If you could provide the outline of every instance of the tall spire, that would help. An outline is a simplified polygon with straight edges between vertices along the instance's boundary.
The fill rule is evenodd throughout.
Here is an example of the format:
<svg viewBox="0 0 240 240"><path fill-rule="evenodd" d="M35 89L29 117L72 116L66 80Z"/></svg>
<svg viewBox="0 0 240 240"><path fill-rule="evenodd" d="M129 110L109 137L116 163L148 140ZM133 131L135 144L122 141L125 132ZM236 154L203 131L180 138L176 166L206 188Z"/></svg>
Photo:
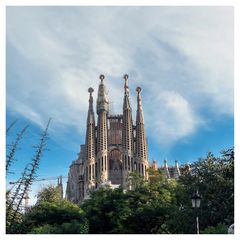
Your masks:
<svg viewBox="0 0 240 240"><path fill-rule="evenodd" d="M141 87L137 87L136 89L137 93L137 117L136 121L140 123L144 124L144 120L142 106L142 102L141 91L142 91Z"/></svg>
<svg viewBox="0 0 240 240"><path fill-rule="evenodd" d="M124 87L125 91L125 95L129 93L128 80L128 76L126 73L123 77L125 81Z"/></svg>
<svg viewBox="0 0 240 240"><path fill-rule="evenodd" d="M125 82L124 87L124 97L123 110L126 110L127 109L131 110L129 97L129 93L128 80L128 76L126 73L123 78L124 78Z"/></svg>
<svg viewBox="0 0 240 240"><path fill-rule="evenodd" d="M128 176L128 172L134 171L133 170L133 128L132 117L132 113L130 105L129 94L128 80L128 76L126 73L123 78L125 79L124 89L123 112L122 133L122 146L123 152L122 150L123 168L123 185L125 188L127 181Z"/></svg>
<svg viewBox="0 0 240 240"><path fill-rule="evenodd" d="M108 179L108 129L107 118L109 106L109 101L108 101L106 88L103 81L105 77L102 73L99 77L101 81L99 85L97 103L97 112L98 116L97 131L97 168L96 166L97 172L96 170L98 181L100 184L107 181Z"/></svg>
<svg viewBox="0 0 240 240"><path fill-rule="evenodd" d="M95 156L95 122L93 108L93 99L92 94L94 90L93 88L89 88L88 90L89 94L89 105L87 121L86 139L86 157L87 161L91 161L94 160Z"/></svg>
<svg viewBox="0 0 240 240"><path fill-rule="evenodd" d="M171 178L170 177L170 175L168 167L167 161L168 160L164 159L164 172L167 179Z"/></svg>
<svg viewBox="0 0 240 240"><path fill-rule="evenodd" d="M178 179L180 175L180 171L178 162L179 161L175 160L174 174L174 178L177 179Z"/></svg>
<svg viewBox="0 0 240 240"><path fill-rule="evenodd" d="M88 90L89 94L89 105L88 114L88 118L87 122L90 123L88 122L93 122L94 120L93 104L93 98L92 94L94 91L94 89L90 87Z"/></svg>
<svg viewBox="0 0 240 240"><path fill-rule="evenodd" d="M109 103L107 95L106 86L105 86L103 81L105 77L102 73L99 78L100 78L101 82L100 82L98 91L97 106L97 112L99 115L100 111L104 111L108 112L109 108Z"/></svg>
<svg viewBox="0 0 240 240"><path fill-rule="evenodd" d="M93 98L92 94L94 90L93 88L89 88L88 90L89 94L89 105L87 121L86 138L85 144L86 148L86 154L85 169L86 175L85 173L86 178L86 182L88 183L89 188L91 188L95 186L95 184L94 182L96 177L95 176L95 122L93 108Z"/></svg>
<svg viewBox="0 0 240 240"><path fill-rule="evenodd" d="M148 166L148 153L146 135L144 125L144 121L142 105L142 101L141 94L140 94L142 89L139 87L136 88L137 94L137 106L136 125L136 158L138 162L139 166L139 173L143 176L147 178L147 174L146 169Z"/></svg>

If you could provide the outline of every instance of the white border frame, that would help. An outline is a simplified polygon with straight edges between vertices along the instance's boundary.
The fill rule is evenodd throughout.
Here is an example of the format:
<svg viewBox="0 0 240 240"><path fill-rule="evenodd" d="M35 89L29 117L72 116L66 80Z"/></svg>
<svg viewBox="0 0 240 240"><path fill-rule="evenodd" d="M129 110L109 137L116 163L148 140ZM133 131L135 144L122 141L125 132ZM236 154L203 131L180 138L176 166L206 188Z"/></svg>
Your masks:
<svg viewBox="0 0 240 240"><path fill-rule="evenodd" d="M238 186L239 182L240 156L240 142L239 138L240 130L240 117L239 80L239 51L240 37L239 39L240 28L239 24L240 20L239 16L240 10L240 1L236 0L173 0L0 0L0 7L1 40L0 49L1 54L0 67L1 76L0 99L0 111L1 117L0 124L0 138L1 174L0 189L5 189L5 145L6 141L5 134L6 125L5 121L6 117L6 41L6 7L9 6L233 6L234 8L234 132L235 154L235 170L235 186ZM213 239L239 239L240 237L239 222L240 216L238 204L240 203L239 189L235 187L235 235L183 235L177 234L177 239ZM46 239L45 235L18 235L5 235L5 191L1 194L0 201L1 216L2 220L0 224L0 235L1 239L41 239ZM176 236L170 235L122 235L114 235L114 238L122 239L126 237L131 239L133 238L144 239L149 236L152 239L171 239ZM113 237L112 235L71 235L71 239L89 239L102 238L109 239ZM67 237L64 235L47 235L48 239L62 238Z"/></svg>

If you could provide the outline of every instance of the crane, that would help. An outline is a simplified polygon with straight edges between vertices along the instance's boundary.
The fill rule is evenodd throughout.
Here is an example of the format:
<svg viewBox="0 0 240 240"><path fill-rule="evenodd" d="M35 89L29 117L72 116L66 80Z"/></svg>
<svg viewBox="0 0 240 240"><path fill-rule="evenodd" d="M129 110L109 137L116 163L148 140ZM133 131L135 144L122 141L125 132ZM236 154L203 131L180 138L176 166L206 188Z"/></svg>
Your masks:
<svg viewBox="0 0 240 240"><path fill-rule="evenodd" d="M67 176L65 176L59 175L61 176L47 177L42 178L38 178L34 180L33 181L33 182L37 182L53 180L57 179L57 185L59 188L59 189L61 196L62 200L63 198L63 189L62 180L63 178L67 178ZM24 201L24 205L25 213L29 207L29 199L30 199L28 191L27 191L24 198L25 202ZM20 181L10 181L9 184L12 185L13 185L10 190L11 191L16 185L17 184L22 182Z"/></svg>

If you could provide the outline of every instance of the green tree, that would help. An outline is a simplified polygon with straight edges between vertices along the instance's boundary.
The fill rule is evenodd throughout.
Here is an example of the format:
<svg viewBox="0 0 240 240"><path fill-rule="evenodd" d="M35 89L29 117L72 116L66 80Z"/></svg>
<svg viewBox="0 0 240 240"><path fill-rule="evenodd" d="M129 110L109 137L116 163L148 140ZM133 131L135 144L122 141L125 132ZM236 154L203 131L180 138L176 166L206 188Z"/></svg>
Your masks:
<svg viewBox="0 0 240 240"><path fill-rule="evenodd" d="M47 202L51 203L52 202L59 202L63 199L61 199L61 194L60 190L58 186L50 185L46 187L44 187L39 193L38 191L37 198L37 204L41 203L42 202Z"/></svg>
<svg viewBox="0 0 240 240"><path fill-rule="evenodd" d="M207 227L207 228L200 232L203 234L227 234L228 232L228 228L225 224L219 223L218 225L214 227L212 226Z"/></svg>
<svg viewBox="0 0 240 240"><path fill-rule="evenodd" d="M234 154L233 150L223 151L221 157L215 157L210 153L204 158L200 159L196 162L192 164L192 174L187 174L180 177L179 180L172 180L166 179L161 171L149 169L149 180L147 184L137 173L133 173L129 179L129 185L132 186L132 190L124 191L120 188L116 189L105 188L101 188L92 192L90 199L86 200L81 206L86 213L89 223L89 233L173 233L177 234L182 233L196 233L195 224L195 214L191 204L191 197L196 188L203 197L199 213L200 221L200 229L207 229L201 232L206 234L206 231L220 231L219 222L228 225L233 222L233 200L234 192L233 190ZM209 225L213 227L208 229Z"/></svg>
<svg viewBox="0 0 240 240"><path fill-rule="evenodd" d="M81 206L85 212L87 218L89 222L89 233L120 233L122 229L122 223L127 216L131 212L126 203L126 198L122 188L119 188L114 190L110 188L101 188L96 191L92 191L90 199L86 200Z"/></svg>
<svg viewBox="0 0 240 240"><path fill-rule="evenodd" d="M24 216L23 221L21 225L22 233L88 233L88 222L82 209L77 205L65 200L57 202L41 202L32 207Z"/></svg>
<svg viewBox="0 0 240 240"><path fill-rule="evenodd" d="M200 229L204 229L210 226L216 227L220 223L226 224L228 226L234 222L234 152L232 148L226 151L223 151L221 157L215 157L212 153L208 153L206 157L200 159L192 164L192 174L188 174L180 177L176 191L177 206L179 206L179 210L174 212L171 224L171 231L178 233L195 233L195 228L193 222L195 222L194 217L194 212L191 208L191 204L190 197L197 188L202 197L201 206L199 210Z"/></svg>
<svg viewBox="0 0 240 240"><path fill-rule="evenodd" d="M83 225L83 224L76 220L71 220L70 222L59 224L55 224L51 225L47 224L37 227L34 227L30 233L35 234L77 234L88 233L87 229L87 225Z"/></svg>
<svg viewBox="0 0 240 240"><path fill-rule="evenodd" d="M173 191L176 186L176 181L169 182L158 173L159 180L162 179L162 182L156 181L151 184L139 184L143 179L135 174L133 178L130 178L131 184L135 188L126 192L119 188L118 189L102 188L91 193L90 199L86 200L82 206L81 206L86 213L86 217L89 219L89 229L90 233L169 233L166 223L169 217L169 213L172 209L172 205L174 201Z"/></svg>
<svg viewBox="0 0 240 240"><path fill-rule="evenodd" d="M59 188L51 185L42 189L37 195L37 203L26 212L22 217L22 221L19 225L18 229L20 229L18 233L52 233L56 234L67 233L88 233L88 220L86 219L84 211L77 205L70 202L66 200L62 200Z"/></svg>

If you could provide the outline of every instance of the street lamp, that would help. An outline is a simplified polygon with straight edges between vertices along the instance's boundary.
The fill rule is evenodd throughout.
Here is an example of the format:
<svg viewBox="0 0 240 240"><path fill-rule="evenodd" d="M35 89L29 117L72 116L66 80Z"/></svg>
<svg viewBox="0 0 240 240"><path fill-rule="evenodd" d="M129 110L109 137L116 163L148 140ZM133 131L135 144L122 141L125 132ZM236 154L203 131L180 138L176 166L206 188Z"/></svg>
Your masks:
<svg viewBox="0 0 240 240"><path fill-rule="evenodd" d="M195 191L191 198L192 202L192 208L194 208L196 215L196 222L197 234L199 234L199 225L198 214L198 210L200 206L201 200L202 199L198 192L199 191Z"/></svg>

